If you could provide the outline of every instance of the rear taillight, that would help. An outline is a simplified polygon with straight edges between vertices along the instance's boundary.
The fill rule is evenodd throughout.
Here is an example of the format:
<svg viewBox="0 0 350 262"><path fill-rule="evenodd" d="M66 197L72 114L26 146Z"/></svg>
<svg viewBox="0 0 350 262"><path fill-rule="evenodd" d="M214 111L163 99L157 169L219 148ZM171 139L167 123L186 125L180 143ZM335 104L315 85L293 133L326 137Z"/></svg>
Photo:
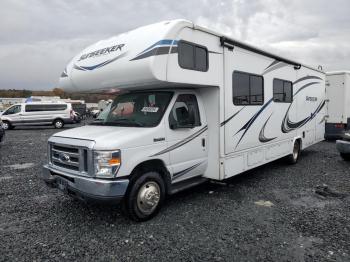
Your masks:
<svg viewBox="0 0 350 262"><path fill-rule="evenodd" d="M73 110L70 110L70 118L73 119L74 119L74 117Z"/></svg>
<svg viewBox="0 0 350 262"><path fill-rule="evenodd" d="M344 128L344 124L335 124L335 128Z"/></svg>

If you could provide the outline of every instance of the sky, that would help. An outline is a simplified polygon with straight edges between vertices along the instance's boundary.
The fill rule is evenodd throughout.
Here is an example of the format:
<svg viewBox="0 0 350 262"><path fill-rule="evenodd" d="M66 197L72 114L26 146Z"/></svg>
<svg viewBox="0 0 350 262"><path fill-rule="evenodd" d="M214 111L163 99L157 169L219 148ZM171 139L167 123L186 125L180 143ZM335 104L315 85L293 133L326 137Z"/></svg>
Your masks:
<svg viewBox="0 0 350 262"><path fill-rule="evenodd" d="M229 36L282 56L316 67L321 64L325 71L350 70L350 1L342 0L232 0L90 0L1 0L0 19L0 89L17 89L50 90L57 86L59 77L69 60L84 48L98 41L141 26L165 20L184 18Z"/></svg>

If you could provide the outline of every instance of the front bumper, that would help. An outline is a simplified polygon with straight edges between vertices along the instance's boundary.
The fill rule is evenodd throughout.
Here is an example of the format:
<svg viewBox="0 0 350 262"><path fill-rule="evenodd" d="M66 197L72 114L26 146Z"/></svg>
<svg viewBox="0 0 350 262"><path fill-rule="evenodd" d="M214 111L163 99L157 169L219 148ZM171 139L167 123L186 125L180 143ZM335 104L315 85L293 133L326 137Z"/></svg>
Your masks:
<svg viewBox="0 0 350 262"><path fill-rule="evenodd" d="M338 140L336 142L336 146L337 150L341 153L348 154L350 154L350 141Z"/></svg>
<svg viewBox="0 0 350 262"><path fill-rule="evenodd" d="M50 187L58 188L62 191L69 194L82 200L93 201L98 201L118 203L124 197L129 183L129 179L108 180L102 179L98 179L87 177L82 177L65 173L52 168L47 165L43 165L43 172L39 175L42 180L46 182Z"/></svg>

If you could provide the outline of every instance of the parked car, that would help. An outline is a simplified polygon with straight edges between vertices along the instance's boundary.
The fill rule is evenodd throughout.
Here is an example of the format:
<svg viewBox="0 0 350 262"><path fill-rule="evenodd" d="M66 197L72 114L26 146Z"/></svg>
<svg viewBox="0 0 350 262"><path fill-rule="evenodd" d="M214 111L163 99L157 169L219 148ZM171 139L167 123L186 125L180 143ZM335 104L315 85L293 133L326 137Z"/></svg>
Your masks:
<svg viewBox="0 0 350 262"><path fill-rule="evenodd" d="M0 142L2 142L4 138L5 135L5 131L2 125L3 124L0 118Z"/></svg>
<svg viewBox="0 0 350 262"><path fill-rule="evenodd" d="M17 126L40 125L52 125L56 128L62 128L66 124L70 123L74 123L74 116L72 108L70 103L24 103L20 104L16 104L7 109L0 117L3 123L3 129L12 129Z"/></svg>
<svg viewBox="0 0 350 262"><path fill-rule="evenodd" d="M342 158L346 161L350 161L350 130L344 132L341 140L337 140L336 143L336 147L338 151L339 151Z"/></svg>

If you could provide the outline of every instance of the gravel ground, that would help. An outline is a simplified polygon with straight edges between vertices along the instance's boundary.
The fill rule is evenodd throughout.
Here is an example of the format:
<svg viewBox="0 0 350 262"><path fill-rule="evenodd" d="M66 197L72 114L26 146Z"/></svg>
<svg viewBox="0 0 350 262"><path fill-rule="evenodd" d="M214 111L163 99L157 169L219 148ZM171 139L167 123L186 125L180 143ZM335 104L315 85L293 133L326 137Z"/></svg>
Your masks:
<svg viewBox="0 0 350 262"><path fill-rule="evenodd" d="M223 183L208 183L180 193L168 199L159 215L150 221L143 223L133 223L122 215L118 207L86 205L71 199L55 189L47 188L37 177L46 158L46 142L49 136L58 131L50 128L32 128L7 131L4 143L0 147L0 261L62 261L66 260L95 261L350 261L350 164L343 161L339 156L333 142L323 142L313 146L304 151L298 164L290 167L280 160L250 171ZM330 189L341 194L321 196L315 192L318 186L327 184Z"/></svg>

